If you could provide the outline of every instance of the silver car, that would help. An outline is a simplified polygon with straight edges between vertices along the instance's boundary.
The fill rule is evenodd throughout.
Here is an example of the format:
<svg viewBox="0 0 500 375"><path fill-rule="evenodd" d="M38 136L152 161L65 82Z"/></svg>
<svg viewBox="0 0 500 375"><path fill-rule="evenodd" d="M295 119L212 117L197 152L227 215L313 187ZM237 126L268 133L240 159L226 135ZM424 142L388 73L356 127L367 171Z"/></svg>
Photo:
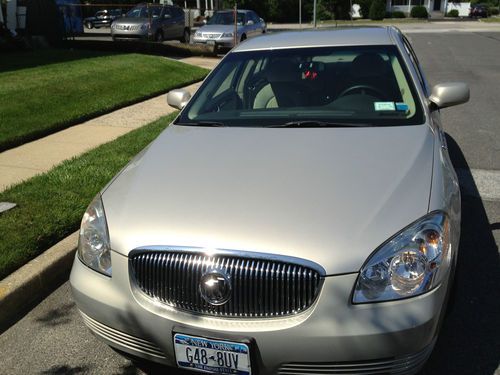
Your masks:
<svg viewBox="0 0 500 375"><path fill-rule="evenodd" d="M111 25L111 35L114 40L122 39L143 40L152 40L160 42L167 40L179 40L182 42L189 43L190 37L190 30L186 23L184 10L176 6L164 5L166 6L147 4L140 4L128 12L125 17L120 18L114 21Z"/></svg>
<svg viewBox="0 0 500 375"><path fill-rule="evenodd" d="M248 38L264 34L267 30L265 21L257 15L254 11L248 10L237 10L236 35L235 37L235 31L234 10L217 11L206 25L196 31L193 38L193 42L211 45L224 48L232 48L236 39L237 43L241 42Z"/></svg>
<svg viewBox="0 0 500 375"><path fill-rule="evenodd" d="M468 101L469 89L462 83L441 83L430 89L409 41L394 27L279 33L250 40L231 51L208 77L192 99L181 89L168 94L168 103L183 110L173 123L148 147L132 160L91 203L82 220L78 250L70 279L75 300L86 325L102 340L128 355L184 369L223 374L333 374L345 373L368 374L414 374L421 368L433 349L453 282L460 235L460 190L449 156L438 110Z"/></svg>

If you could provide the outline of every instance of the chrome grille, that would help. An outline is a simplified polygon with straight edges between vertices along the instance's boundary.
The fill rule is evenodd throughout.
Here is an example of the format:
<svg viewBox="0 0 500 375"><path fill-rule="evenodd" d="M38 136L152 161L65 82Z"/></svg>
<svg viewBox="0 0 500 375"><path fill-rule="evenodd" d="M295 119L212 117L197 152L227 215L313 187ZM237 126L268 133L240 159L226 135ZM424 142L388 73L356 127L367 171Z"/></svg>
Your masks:
<svg viewBox="0 0 500 375"><path fill-rule="evenodd" d="M302 312L312 305L319 293L322 280L321 270L315 269L307 263L307 265L274 259L236 256L229 254L209 256L200 252L184 251L143 251L130 254L132 280L147 296L170 306L191 312L217 316L243 318L284 316ZM199 291L199 282L202 275L213 270L222 271L227 275L232 285L231 297L225 304L218 306L211 305L202 298Z"/></svg>

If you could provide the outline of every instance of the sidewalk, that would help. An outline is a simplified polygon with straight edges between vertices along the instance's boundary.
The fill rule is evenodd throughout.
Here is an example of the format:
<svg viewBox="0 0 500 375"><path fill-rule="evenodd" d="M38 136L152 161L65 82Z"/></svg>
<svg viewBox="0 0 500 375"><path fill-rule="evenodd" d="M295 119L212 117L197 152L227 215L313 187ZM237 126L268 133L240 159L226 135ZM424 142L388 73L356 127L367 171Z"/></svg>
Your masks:
<svg viewBox="0 0 500 375"><path fill-rule="evenodd" d="M166 102L166 94L156 97L93 119L40 139L0 153L0 193L12 185L49 170L63 161L79 155L102 144L112 141L120 136L154 121L159 118L175 111ZM209 58L189 57L178 61L209 69L213 69L220 59L215 58ZM193 94L202 82L185 87Z"/></svg>

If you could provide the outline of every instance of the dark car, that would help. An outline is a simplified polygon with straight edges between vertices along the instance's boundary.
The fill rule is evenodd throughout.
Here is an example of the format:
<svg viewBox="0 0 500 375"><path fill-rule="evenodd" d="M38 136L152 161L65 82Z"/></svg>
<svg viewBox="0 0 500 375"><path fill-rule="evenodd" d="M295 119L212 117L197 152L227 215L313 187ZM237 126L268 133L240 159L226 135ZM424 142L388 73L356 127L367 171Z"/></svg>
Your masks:
<svg viewBox="0 0 500 375"><path fill-rule="evenodd" d="M97 28L104 27L110 27L111 23L116 19L122 16L122 9L112 9L110 10L101 10L97 12L94 17L89 17L84 19L84 24L87 29Z"/></svg>
<svg viewBox="0 0 500 375"><path fill-rule="evenodd" d="M473 18L482 17L488 17L488 6L483 4L475 4L471 6L469 14L469 17Z"/></svg>

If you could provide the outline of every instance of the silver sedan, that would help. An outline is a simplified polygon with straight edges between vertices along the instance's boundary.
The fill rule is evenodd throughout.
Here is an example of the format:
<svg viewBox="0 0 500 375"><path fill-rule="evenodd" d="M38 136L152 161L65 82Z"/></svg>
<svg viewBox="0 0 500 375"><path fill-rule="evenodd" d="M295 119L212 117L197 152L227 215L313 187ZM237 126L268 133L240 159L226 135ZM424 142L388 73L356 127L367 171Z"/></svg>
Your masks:
<svg viewBox="0 0 500 375"><path fill-rule="evenodd" d="M182 110L176 120L146 149L133 159L91 203L82 220L79 245L70 279L75 301L87 326L102 340L124 353L173 367L218 374L336 374L345 372L363 374L415 374L433 350L452 287L459 247L461 210L459 186L447 150L438 110L468 101L469 91L465 83L442 83L430 88L409 42L395 27L280 33L251 40L232 50L208 77L192 99L183 89L168 93L169 104Z"/></svg>
<svg viewBox="0 0 500 375"><path fill-rule="evenodd" d="M216 47L233 48L235 40L238 43L252 37L266 33L266 24L264 20L257 15L254 11L248 10L237 10L237 21L235 26L234 15L234 11L230 10L216 12L211 19L207 23L207 24L196 31L193 38L193 43L198 43L212 45Z"/></svg>

